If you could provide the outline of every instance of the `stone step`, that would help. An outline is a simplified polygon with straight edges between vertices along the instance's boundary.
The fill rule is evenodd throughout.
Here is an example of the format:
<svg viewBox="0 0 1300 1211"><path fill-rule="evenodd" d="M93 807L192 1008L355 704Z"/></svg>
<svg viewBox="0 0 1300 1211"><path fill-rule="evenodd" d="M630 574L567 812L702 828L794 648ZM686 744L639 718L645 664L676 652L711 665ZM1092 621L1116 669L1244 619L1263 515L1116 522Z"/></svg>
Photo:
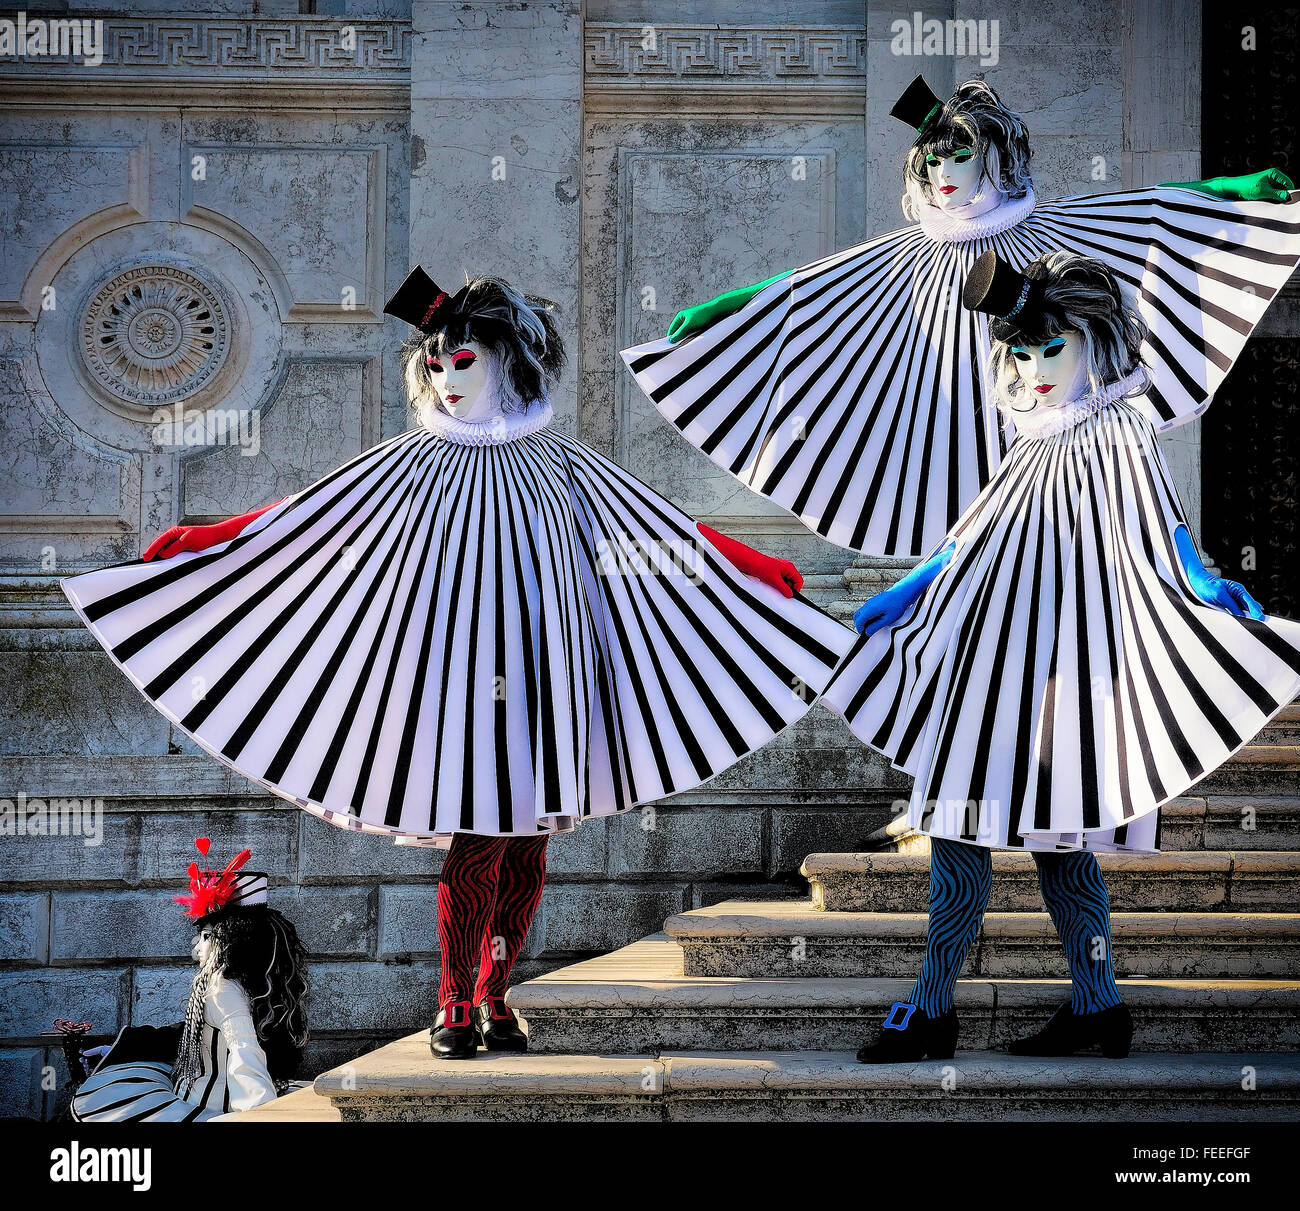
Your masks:
<svg viewBox="0 0 1300 1211"><path fill-rule="evenodd" d="M1158 855L1102 854L1099 859L1114 910L1133 912L1178 911L1285 912L1300 904L1300 852L1216 851L1162 853ZM813 906L829 911L873 912L924 912L928 906L929 858L925 853L810 853L800 871L809 880ZM1042 910L1034 861L1029 853L996 852L992 855L993 877L990 910L1001 912L1033 912Z"/></svg>
<svg viewBox="0 0 1300 1211"><path fill-rule="evenodd" d="M683 976L682 948L662 933L608 954L566 967L512 988L507 998L528 1030L530 1051L536 1054L580 1053L656 1054L661 1050L828 1050L857 1044L873 1037L889 1005L908 996L913 978L760 978L722 979ZM1121 991L1135 1018L1134 1050L1170 1052L1300 1049L1300 981L1131 979L1121 981ZM954 997L961 1021L960 1047L964 1050L997 1049L1039 1027L1070 994L1066 980L960 980Z"/></svg>
<svg viewBox="0 0 1300 1211"><path fill-rule="evenodd" d="M310 1086L289 1093L253 1109L221 1115L209 1121L254 1123L275 1122L340 1122L340 1114L330 1100Z"/></svg>
<svg viewBox="0 0 1300 1211"><path fill-rule="evenodd" d="M859 1065L849 1051L664 1052L656 1057L612 1055L488 1055L460 1062L435 1061L427 1050L427 1032L419 1032L323 1074L315 1081L316 1092L331 1099L343 1122L806 1121L1292 1121L1300 1107L1300 1055L1264 1053L1207 1055L1147 1053L1116 1062L1088 1056L1053 1061L962 1051L952 1060L881 1066Z"/></svg>
<svg viewBox="0 0 1300 1211"><path fill-rule="evenodd" d="M924 913L828 913L814 908L810 900L730 901L672 916L663 929L683 947L685 975L733 977L913 977L922 959L927 918ZM1290 979L1300 975L1300 913L1119 913L1111 914L1116 975L1203 979L1227 977ZM968 961L967 973L998 978L1065 977L1066 968L1058 939L1046 913L988 913Z"/></svg>
<svg viewBox="0 0 1300 1211"><path fill-rule="evenodd" d="M1300 851L1300 794L1252 795L1181 796L1162 806L1161 851L1243 850ZM911 828L901 814L865 837L864 848L873 851L887 850L902 853L929 853L929 838ZM1291 788L1300 789L1300 778Z"/></svg>
<svg viewBox="0 0 1300 1211"><path fill-rule="evenodd" d="M803 595L828 612L833 612L842 607L843 603L844 589L842 577L838 574L822 573L804 573Z"/></svg>
<svg viewBox="0 0 1300 1211"><path fill-rule="evenodd" d="M1300 746L1251 742L1190 788L1199 796L1247 795L1260 796L1294 795L1300 787Z"/></svg>
<svg viewBox="0 0 1300 1211"><path fill-rule="evenodd" d="M1276 716L1264 730L1257 739L1262 743L1294 745L1300 744L1300 703L1292 703Z"/></svg>

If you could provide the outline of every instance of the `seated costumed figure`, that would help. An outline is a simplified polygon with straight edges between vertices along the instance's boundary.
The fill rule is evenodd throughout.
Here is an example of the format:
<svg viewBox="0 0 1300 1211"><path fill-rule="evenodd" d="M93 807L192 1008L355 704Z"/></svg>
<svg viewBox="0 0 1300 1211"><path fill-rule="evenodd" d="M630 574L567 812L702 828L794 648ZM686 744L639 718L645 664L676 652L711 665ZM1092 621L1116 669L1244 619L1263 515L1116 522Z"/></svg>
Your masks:
<svg viewBox="0 0 1300 1211"><path fill-rule="evenodd" d="M958 1035L953 988L988 905L992 849L1032 851L1045 904L1060 935L1072 981L1071 996L1040 1033L1011 1045L1016 1054L1063 1055L1096 1043L1110 1056L1126 1056L1133 1027L1113 975L1108 899L1096 851L1157 852L1159 805L1185 793L1260 731L1300 690L1300 622L1268 617L1241 585L1212 575L1199 558L1155 435L1159 418L1140 357L1148 333L1109 268L1096 260L1061 251L1035 258L1023 273L990 251L972 267L963 301L992 319L991 378L1002 415L1015 423L1015 438L997 472L956 524L906 577L861 606L854 619L862 635L823 697L858 737L915 778L907 820L931 839L930 909L924 962L909 1000L893 1005L879 1040L858 1053L863 1062L950 1057Z"/></svg>
<svg viewBox="0 0 1300 1211"><path fill-rule="evenodd" d="M99 641L152 703L207 751L258 783L339 827L389 836L399 844L449 847L438 885L436 914L442 969L429 1045L440 1058L471 1058L481 1042L491 1050L524 1050L527 1039L505 1001L509 977L543 892L547 838L587 819L624 811L704 783L804 715L853 641L854 634L801 596L799 571L701 525L589 446L555 429L549 395L565 357L553 305L495 278L476 278L451 295L416 268L385 308L418 330L404 352L407 384L419 425L374 447L277 505L210 527L178 527L162 535L140 560L65 579L63 589Z"/></svg>
<svg viewBox="0 0 1300 1211"><path fill-rule="evenodd" d="M126 1026L109 1047L82 1053L85 1058L99 1061L73 1097L70 1116L77 1121L136 1122L203 1121L262 1105L287 1090L299 1066L308 1032L304 1003L307 991L306 956L293 924L267 904L267 875L242 869L251 853L245 849L221 871L200 870L195 862L189 866L189 893L174 897L197 923L192 954L199 967L194 977L184 1021L167 1027ZM206 858L209 840L200 837L195 844Z"/></svg>
<svg viewBox="0 0 1300 1211"><path fill-rule="evenodd" d="M1145 327L1143 357L1149 368L1147 413L1157 431L1183 424L1204 410L1267 308L1300 261L1300 209L1271 204L1287 200L1291 182L1279 171L1044 201L1034 193L1028 129L982 78L967 80L945 103L918 76L891 112L918 132L904 162L904 211L913 224L677 314L666 338L622 352L639 385L671 423L720 466L836 544L877 556L918 556L932 547L999 468L1009 435L998 425L983 367L990 351L986 318L959 307L962 280L978 256L993 248L1019 268L1046 251L1062 250L1099 258L1134 296Z"/></svg>

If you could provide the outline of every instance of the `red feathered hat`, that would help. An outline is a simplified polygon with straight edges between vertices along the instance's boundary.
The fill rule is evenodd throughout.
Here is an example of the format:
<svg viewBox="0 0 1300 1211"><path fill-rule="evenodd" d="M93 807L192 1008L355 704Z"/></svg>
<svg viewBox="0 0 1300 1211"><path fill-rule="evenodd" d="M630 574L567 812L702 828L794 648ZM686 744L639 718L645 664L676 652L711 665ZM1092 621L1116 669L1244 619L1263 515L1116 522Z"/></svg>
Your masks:
<svg viewBox="0 0 1300 1211"><path fill-rule="evenodd" d="M232 904L249 905L267 902L267 876L261 872L242 871L242 867L251 857L251 850L245 849L234 857L222 871L200 870L195 862L191 862L188 869L190 882L188 894L174 896L175 901L185 907L187 916L197 919L218 911ZM210 845L208 837L200 837L195 840L196 847L205 858Z"/></svg>

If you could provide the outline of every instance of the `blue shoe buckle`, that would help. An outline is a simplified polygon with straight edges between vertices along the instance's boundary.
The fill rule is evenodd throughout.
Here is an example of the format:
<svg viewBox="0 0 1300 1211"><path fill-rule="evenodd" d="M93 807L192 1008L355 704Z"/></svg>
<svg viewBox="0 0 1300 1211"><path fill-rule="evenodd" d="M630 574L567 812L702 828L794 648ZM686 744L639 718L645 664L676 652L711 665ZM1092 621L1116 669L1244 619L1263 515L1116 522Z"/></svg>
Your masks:
<svg viewBox="0 0 1300 1211"><path fill-rule="evenodd" d="M917 1009L916 1005L904 1002L893 1002L883 1024L883 1029L906 1030L912 1016ZM894 1020L898 1011L904 1011L901 1022Z"/></svg>

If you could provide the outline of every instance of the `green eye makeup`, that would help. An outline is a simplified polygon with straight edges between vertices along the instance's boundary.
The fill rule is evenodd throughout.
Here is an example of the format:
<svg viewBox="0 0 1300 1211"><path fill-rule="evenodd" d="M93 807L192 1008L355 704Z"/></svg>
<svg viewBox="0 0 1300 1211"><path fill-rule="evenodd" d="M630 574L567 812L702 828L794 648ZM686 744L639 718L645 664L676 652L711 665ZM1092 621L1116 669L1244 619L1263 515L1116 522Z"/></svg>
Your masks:
<svg viewBox="0 0 1300 1211"><path fill-rule="evenodd" d="M970 159L973 153L970 149L961 148L955 151L950 158L957 164L964 163ZM932 154L927 154L925 161L928 166L937 167L943 162L943 158Z"/></svg>

